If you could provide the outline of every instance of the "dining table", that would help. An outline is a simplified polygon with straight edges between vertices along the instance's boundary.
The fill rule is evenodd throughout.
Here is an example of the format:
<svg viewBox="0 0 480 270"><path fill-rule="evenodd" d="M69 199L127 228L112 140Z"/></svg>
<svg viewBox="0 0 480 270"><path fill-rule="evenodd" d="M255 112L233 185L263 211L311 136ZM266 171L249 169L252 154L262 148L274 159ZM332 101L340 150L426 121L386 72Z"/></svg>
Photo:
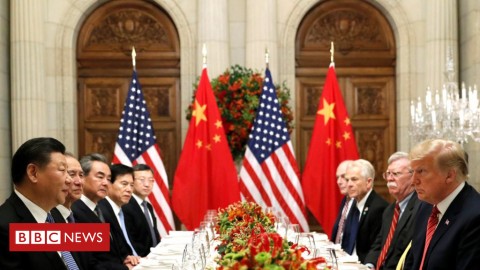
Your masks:
<svg viewBox="0 0 480 270"><path fill-rule="evenodd" d="M211 270L218 268L216 261L219 257L215 247L218 243L214 239L209 241L204 250L202 263L194 263L186 264L186 259L189 255L187 250L193 245L194 231L170 231L168 235L163 237L160 242L156 247L152 247L150 253L145 257L141 259L139 264L132 269L137 270L198 270L202 269ZM330 269L345 270L367 270L368 268L359 262L357 256L352 256L343 251L339 244L334 244L328 239L327 234L312 232L308 234L309 239L314 242L313 245L314 252L302 254L306 259L321 256L325 258ZM326 265L319 265L317 269L324 269ZM308 244L303 242L297 238L300 244ZM287 234L287 238L292 237Z"/></svg>

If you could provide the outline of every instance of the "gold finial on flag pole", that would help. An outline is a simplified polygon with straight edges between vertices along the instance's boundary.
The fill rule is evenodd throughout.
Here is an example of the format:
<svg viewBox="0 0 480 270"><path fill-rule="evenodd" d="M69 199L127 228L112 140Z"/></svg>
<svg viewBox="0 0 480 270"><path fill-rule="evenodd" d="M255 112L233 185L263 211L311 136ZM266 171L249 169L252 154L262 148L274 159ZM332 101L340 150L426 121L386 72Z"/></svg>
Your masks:
<svg viewBox="0 0 480 270"><path fill-rule="evenodd" d="M206 45L204 42L202 48L203 64L203 68L206 68L207 66L207 50Z"/></svg>
<svg viewBox="0 0 480 270"><path fill-rule="evenodd" d="M330 51L331 55L331 63L334 63L334 43L335 42L331 41L331 47Z"/></svg>
<svg viewBox="0 0 480 270"><path fill-rule="evenodd" d="M265 48L265 58L266 66L268 69L269 65L269 52L268 48Z"/></svg>
<svg viewBox="0 0 480 270"><path fill-rule="evenodd" d="M132 51L131 56L132 54L132 60L133 68L135 71L136 67L136 52L134 46L132 46Z"/></svg>

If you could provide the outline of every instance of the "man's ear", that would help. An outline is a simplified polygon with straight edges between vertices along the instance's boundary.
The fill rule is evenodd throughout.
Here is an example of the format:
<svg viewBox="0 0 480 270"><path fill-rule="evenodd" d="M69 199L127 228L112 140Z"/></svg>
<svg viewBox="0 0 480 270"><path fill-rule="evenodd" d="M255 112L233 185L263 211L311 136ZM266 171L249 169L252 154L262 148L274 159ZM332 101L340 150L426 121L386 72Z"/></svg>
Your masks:
<svg viewBox="0 0 480 270"><path fill-rule="evenodd" d="M37 177L39 170L38 166L35 164L31 163L27 165L27 174L28 180L32 182L33 183L37 183L38 179Z"/></svg>
<svg viewBox="0 0 480 270"><path fill-rule="evenodd" d="M456 169L452 169L454 168L447 170L447 173L445 181L447 183L451 183L455 181L456 181L457 172Z"/></svg>

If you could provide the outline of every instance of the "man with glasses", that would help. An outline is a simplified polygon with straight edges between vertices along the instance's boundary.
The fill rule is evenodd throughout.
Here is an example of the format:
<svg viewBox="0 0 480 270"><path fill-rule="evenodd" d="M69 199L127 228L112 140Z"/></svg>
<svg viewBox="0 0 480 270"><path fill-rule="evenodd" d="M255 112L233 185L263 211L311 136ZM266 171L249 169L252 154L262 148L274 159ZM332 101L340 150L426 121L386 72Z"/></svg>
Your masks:
<svg viewBox="0 0 480 270"><path fill-rule="evenodd" d="M150 248L156 246L160 240L160 236L157 227L157 221L151 204L146 200L152 191L155 182L153 170L146 164L138 164L133 167L134 173L134 181L132 198L130 199L129 203L123 206L126 226L131 238L132 243L139 256L146 256L150 252Z"/></svg>
<svg viewBox="0 0 480 270"><path fill-rule="evenodd" d="M387 186L390 194L395 198L395 202L388 206L383 214L381 230L376 239L365 260L366 265L371 269L394 270L403 252L412 238L415 216L419 205L419 201L412 185L412 172L407 152L396 152L389 157L387 171L383 173L383 177L387 182Z"/></svg>

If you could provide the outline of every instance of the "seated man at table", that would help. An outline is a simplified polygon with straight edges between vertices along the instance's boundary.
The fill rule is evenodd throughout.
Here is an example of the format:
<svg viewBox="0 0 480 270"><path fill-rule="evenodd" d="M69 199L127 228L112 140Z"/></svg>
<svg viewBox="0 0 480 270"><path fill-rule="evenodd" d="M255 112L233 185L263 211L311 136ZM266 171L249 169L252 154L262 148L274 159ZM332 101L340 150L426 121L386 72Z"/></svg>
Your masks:
<svg viewBox="0 0 480 270"><path fill-rule="evenodd" d="M384 209L388 206L388 203L378 195L373 189L373 183L375 175L375 171L372 164L366 160L362 159L358 159L349 164L345 176L349 197L355 199L356 207L352 207L347 218L344 234L342 241L342 248L348 253L352 255L357 254L359 261L363 263L368 252L381 228L381 220Z"/></svg>
<svg viewBox="0 0 480 270"><path fill-rule="evenodd" d="M129 202L122 207L125 215L125 222L132 244L139 256L145 257L150 252L150 248L156 246L160 239L159 233L157 229L157 222L152 205L145 200L152 191L155 180L153 171L147 164L138 164L133 167L134 175L134 183L132 196Z"/></svg>

